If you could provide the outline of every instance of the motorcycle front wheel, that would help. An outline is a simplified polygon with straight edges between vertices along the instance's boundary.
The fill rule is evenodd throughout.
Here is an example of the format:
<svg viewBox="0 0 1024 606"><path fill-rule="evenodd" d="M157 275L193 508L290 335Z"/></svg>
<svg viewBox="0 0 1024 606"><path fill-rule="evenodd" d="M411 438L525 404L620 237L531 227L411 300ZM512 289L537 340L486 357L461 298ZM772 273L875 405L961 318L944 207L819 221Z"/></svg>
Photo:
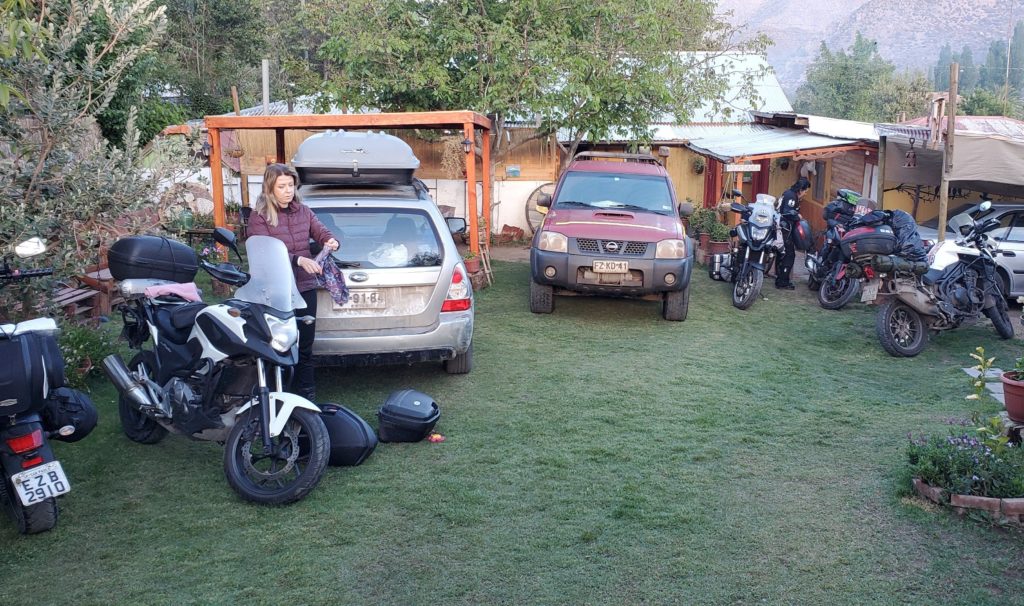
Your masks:
<svg viewBox="0 0 1024 606"><path fill-rule="evenodd" d="M763 283L763 270L752 268L745 274L740 275L737 279L733 289L732 300L733 305L738 309L745 310L752 306L761 290Z"/></svg>
<svg viewBox="0 0 1024 606"><path fill-rule="evenodd" d="M838 310L842 308L852 301L860 293L860 281L847 277L837 280L830 276L821 283L818 292L818 301L820 306L825 309L832 310Z"/></svg>
<svg viewBox="0 0 1024 606"><path fill-rule="evenodd" d="M918 355L926 346L928 338L927 328L920 314L916 311L898 300L892 300L882 305L876 317L876 333L881 345L886 352L895 357L912 357Z"/></svg>
<svg viewBox="0 0 1024 606"><path fill-rule="evenodd" d="M244 499L264 504L279 505L291 503L301 499L317 485L323 476L329 457L329 434L320 416L310 410L296 409L280 434L272 439L270 451L264 447L260 417L252 410L239 420L232 429L225 445L224 462L226 478L233 489Z"/></svg>
<svg viewBox="0 0 1024 606"><path fill-rule="evenodd" d="M1000 295L992 307L985 309L983 313L990 319L998 335L1003 339L1011 339L1014 335L1014 329L1008 313L1008 308L1006 300Z"/></svg>
<svg viewBox="0 0 1024 606"><path fill-rule="evenodd" d="M49 498L39 503L28 506L23 506L15 490L8 484L9 480L5 476L0 483L0 501L10 517L15 523L19 533L25 535L40 533L50 530L56 526L59 512L57 503L55 498Z"/></svg>

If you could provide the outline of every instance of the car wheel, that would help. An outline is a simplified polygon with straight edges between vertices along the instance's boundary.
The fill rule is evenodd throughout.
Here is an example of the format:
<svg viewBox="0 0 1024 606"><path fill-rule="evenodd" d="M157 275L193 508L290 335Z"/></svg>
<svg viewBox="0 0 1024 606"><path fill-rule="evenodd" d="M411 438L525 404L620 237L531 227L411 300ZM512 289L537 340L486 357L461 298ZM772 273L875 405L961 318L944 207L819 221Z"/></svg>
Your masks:
<svg viewBox="0 0 1024 606"><path fill-rule="evenodd" d="M443 361L443 369L449 374L466 374L471 371L473 362L473 347L472 342L466 352L462 354L457 354L454 358Z"/></svg>
<svg viewBox="0 0 1024 606"><path fill-rule="evenodd" d="M663 307L662 314L664 319L668 321L683 321L687 318L689 298L689 284L684 290L667 292L663 296Z"/></svg>
<svg viewBox="0 0 1024 606"><path fill-rule="evenodd" d="M549 314L553 312L554 306L553 286L539 284L535 281L531 280L530 291L530 312L538 314Z"/></svg>

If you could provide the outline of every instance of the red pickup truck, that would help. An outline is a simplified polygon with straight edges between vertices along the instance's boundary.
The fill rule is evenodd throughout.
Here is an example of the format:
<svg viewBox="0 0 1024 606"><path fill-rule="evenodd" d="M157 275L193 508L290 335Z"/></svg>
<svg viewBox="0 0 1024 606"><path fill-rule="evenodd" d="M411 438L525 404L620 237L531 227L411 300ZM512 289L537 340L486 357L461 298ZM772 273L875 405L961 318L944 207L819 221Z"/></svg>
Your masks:
<svg viewBox="0 0 1024 606"><path fill-rule="evenodd" d="M678 202L668 173L653 155L644 154L584 152L576 155L557 183L553 196L541 198L537 205L549 209L533 240L530 253L531 267L530 308L533 313L551 313L554 308L554 295L564 292L661 300L664 320L683 321L687 315L694 246L692 238L687 237L681 218L692 213L692 205Z"/></svg>

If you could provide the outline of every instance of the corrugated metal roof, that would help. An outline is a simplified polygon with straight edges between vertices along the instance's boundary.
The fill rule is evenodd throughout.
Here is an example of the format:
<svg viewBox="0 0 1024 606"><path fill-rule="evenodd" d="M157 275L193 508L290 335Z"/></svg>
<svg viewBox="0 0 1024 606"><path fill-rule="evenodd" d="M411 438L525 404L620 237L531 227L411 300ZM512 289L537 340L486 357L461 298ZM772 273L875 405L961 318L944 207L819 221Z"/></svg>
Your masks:
<svg viewBox="0 0 1024 606"><path fill-rule="evenodd" d="M854 144L860 141L855 139L844 139L812 134L802 129L793 129L770 126L765 126L763 131L733 134L705 138L691 143L688 147L701 154L713 157L721 161L728 162L738 158L793 151L805 151Z"/></svg>
<svg viewBox="0 0 1024 606"><path fill-rule="evenodd" d="M808 122L807 131L812 134L817 134L831 137L877 141L878 137L873 123L839 119L810 115L801 115L801 117L806 118Z"/></svg>
<svg viewBox="0 0 1024 606"><path fill-rule="evenodd" d="M1024 121L1002 116L956 116L956 130L1004 136L1006 137L1024 139ZM916 126L928 129L928 117L920 117L900 124L899 126ZM942 120L941 130L945 132L947 117Z"/></svg>

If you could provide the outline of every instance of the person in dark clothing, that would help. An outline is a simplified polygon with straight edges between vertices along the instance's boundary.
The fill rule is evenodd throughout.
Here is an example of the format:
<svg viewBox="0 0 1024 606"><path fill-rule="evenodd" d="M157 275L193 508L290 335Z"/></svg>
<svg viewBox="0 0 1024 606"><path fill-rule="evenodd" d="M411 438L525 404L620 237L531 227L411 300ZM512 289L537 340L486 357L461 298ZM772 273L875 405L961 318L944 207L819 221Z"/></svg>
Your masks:
<svg viewBox="0 0 1024 606"><path fill-rule="evenodd" d="M290 255L296 285L307 305L301 315L317 316L317 287L316 274L322 273L322 268L315 260L310 248L310 238L327 249L338 250L339 243L332 233L323 225L309 207L302 204L297 192L298 177L294 170L284 164L270 164L265 171L262 191L255 205L255 211L250 220L248 235L265 235L274 237L284 242ZM299 322L299 357L291 387L291 391L310 400L315 398L314 370L312 363L312 349L315 336L315 322L309 325Z"/></svg>
<svg viewBox="0 0 1024 606"><path fill-rule="evenodd" d="M794 228L801 218L799 212L800 204L810 187L810 182L805 178L800 178L788 189L784 191L780 198L780 212L784 237L784 251L776 263L777 273L775 284L776 288L793 290L795 287L791 280L791 275L795 257L795 244L793 238Z"/></svg>

